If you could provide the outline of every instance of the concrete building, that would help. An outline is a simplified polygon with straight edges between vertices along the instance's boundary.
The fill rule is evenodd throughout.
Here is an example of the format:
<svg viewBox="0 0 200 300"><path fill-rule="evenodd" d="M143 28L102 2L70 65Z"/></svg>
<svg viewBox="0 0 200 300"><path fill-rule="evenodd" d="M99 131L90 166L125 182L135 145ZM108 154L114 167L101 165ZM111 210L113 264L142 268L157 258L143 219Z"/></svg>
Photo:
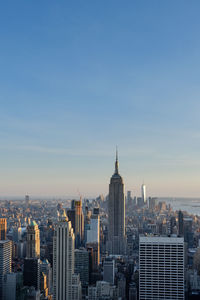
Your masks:
<svg viewBox="0 0 200 300"><path fill-rule="evenodd" d="M27 258L40 258L40 232L37 223L34 221L32 219L30 223L27 227Z"/></svg>
<svg viewBox="0 0 200 300"><path fill-rule="evenodd" d="M115 171L110 181L109 190L108 213L108 220L109 224L108 231L108 250L110 254L125 254L126 247L125 232L125 205L124 184L123 179L119 173L118 154L116 153Z"/></svg>
<svg viewBox="0 0 200 300"><path fill-rule="evenodd" d="M139 299L141 300L150 299L154 300L159 299L159 300L164 299L184 299L184 239L180 237L141 236L140 235L139 246Z"/></svg>
<svg viewBox="0 0 200 300"><path fill-rule="evenodd" d="M63 211L57 224L55 230L55 234L53 238L53 300L73 300L72 295L72 276L74 273L74 236L73 229L70 222L67 217L65 211Z"/></svg>

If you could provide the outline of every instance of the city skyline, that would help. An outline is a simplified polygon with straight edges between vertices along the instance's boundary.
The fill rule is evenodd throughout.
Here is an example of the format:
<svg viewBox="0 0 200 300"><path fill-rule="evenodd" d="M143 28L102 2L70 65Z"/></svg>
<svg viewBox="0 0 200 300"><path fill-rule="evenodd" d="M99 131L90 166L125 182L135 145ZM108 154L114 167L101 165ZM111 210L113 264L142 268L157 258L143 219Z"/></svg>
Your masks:
<svg viewBox="0 0 200 300"><path fill-rule="evenodd" d="M198 38L200 26L199 15L200 4L197 0L192 3L180 1L133 3L129 1L125 4L114 1L64 3L26 1L1 3L0 18L0 34L1 38L0 61L1 68L0 79L1 94L0 99L1 108L0 113L0 162L1 166L0 189L2 196L21 196L28 194L35 196L52 196L77 195L77 189L86 197L92 197L102 193L108 195L108 182L112 171L115 144L119 145L120 163L126 190L132 190L134 195L139 195L142 182L147 185L147 196L192 197L200 197L198 178L200 174L200 160L199 155L200 141L199 108L200 42Z"/></svg>

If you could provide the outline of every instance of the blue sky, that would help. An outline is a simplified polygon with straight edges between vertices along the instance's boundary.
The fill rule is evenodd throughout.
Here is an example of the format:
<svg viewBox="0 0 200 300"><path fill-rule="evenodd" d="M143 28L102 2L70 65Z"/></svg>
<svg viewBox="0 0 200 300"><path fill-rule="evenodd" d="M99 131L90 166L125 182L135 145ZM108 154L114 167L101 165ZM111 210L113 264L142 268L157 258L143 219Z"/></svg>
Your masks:
<svg viewBox="0 0 200 300"><path fill-rule="evenodd" d="M109 179L114 170L115 145L119 147L120 171L125 180L126 189L132 190L134 194L140 194L140 186L143 181L147 184L148 195L168 196L200 196L200 187L199 183L200 171L200 33L200 2L179 0L125 1L112 0L72 1L31 0L17 1L0 2L0 167L0 195L49 195L54 196L77 195L77 189L85 196L93 196L108 192Z"/></svg>

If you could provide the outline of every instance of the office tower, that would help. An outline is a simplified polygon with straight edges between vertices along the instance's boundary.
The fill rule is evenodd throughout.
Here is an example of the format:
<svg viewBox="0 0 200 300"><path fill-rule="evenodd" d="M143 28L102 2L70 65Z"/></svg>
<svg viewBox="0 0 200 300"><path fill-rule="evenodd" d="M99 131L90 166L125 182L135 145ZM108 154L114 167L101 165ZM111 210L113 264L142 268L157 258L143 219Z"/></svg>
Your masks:
<svg viewBox="0 0 200 300"><path fill-rule="evenodd" d="M127 191L126 203L130 206L132 203L131 191Z"/></svg>
<svg viewBox="0 0 200 300"><path fill-rule="evenodd" d="M184 234L184 227L183 214L181 210L178 212L178 234L179 236L183 236Z"/></svg>
<svg viewBox="0 0 200 300"><path fill-rule="evenodd" d="M68 219L64 210L63 211L55 228L53 240L53 300L72 300L72 274L74 274L74 236L73 229L71 223Z"/></svg>
<svg viewBox="0 0 200 300"><path fill-rule="evenodd" d="M149 197L149 209L153 209L151 210L155 209L156 203L156 198Z"/></svg>
<svg viewBox="0 0 200 300"><path fill-rule="evenodd" d="M81 249L76 249L74 253L75 263L74 271L75 273L80 275L80 278L82 286L87 286L89 283L89 255L88 251L84 248L79 248Z"/></svg>
<svg viewBox="0 0 200 300"><path fill-rule="evenodd" d="M123 179L120 175L118 169L118 156L116 152L116 154L115 171L113 175L110 180L109 190L108 213L109 228L108 235L109 242L108 247L110 249L108 249L111 254L121 254L121 255L125 254L126 245L125 244L125 207L124 184Z"/></svg>
<svg viewBox="0 0 200 300"><path fill-rule="evenodd" d="M38 226L36 222L32 220L31 221L27 228L27 258L39 258L40 256L40 234Z"/></svg>
<svg viewBox="0 0 200 300"><path fill-rule="evenodd" d="M146 185L144 184L142 184L141 189L141 193L144 205L145 204L146 204L147 201L146 196Z"/></svg>
<svg viewBox="0 0 200 300"><path fill-rule="evenodd" d="M109 257L105 258L103 265L103 280L110 283L110 284L114 284L115 274L115 263L114 259L113 259Z"/></svg>
<svg viewBox="0 0 200 300"><path fill-rule="evenodd" d="M78 247L82 244L84 237L84 217L82 209L82 203L81 198L79 201L75 201L75 237L76 247Z"/></svg>
<svg viewBox="0 0 200 300"><path fill-rule="evenodd" d="M147 299L158 300L165 299L184 299L184 239L181 237L173 237L141 236L139 242L139 300Z"/></svg>
<svg viewBox="0 0 200 300"><path fill-rule="evenodd" d="M87 240L86 247L91 247L93 248L93 252L94 264L96 270L97 270L100 262L100 224L99 215L97 214L93 214L90 219L90 222L88 230L86 231L87 233Z"/></svg>
<svg viewBox="0 0 200 300"><path fill-rule="evenodd" d="M30 200L29 195L25 195L25 204L27 208L28 208L30 204Z"/></svg>
<svg viewBox="0 0 200 300"><path fill-rule="evenodd" d="M24 261L24 285L27 286L31 286L35 287L36 290L40 290L40 259L36 258L26 258Z"/></svg>
<svg viewBox="0 0 200 300"><path fill-rule="evenodd" d="M184 240L187 244L188 248L193 248L194 244L194 232L192 226L193 228L193 219L190 217L185 217L183 222L184 226L184 231L183 229L184 235Z"/></svg>
<svg viewBox="0 0 200 300"><path fill-rule="evenodd" d="M12 251L12 242L8 240L1 240L0 243L0 299L5 299L5 295L4 282L6 274L11 273L11 269Z"/></svg>
<svg viewBox="0 0 200 300"><path fill-rule="evenodd" d="M83 242L84 238L84 217L82 209L82 203L81 199L79 200L72 200L71 205L71 209L67 211L67 215L68 217L71 222L74 232L75 236L75 244L76 248L80 247Z"/></svg>
<svg viewBox="0 0 200 300"><path fill-rule="evenodd" d="M0 218L0 240L6 240L7 225L7 221L6 218Z"/></svg>

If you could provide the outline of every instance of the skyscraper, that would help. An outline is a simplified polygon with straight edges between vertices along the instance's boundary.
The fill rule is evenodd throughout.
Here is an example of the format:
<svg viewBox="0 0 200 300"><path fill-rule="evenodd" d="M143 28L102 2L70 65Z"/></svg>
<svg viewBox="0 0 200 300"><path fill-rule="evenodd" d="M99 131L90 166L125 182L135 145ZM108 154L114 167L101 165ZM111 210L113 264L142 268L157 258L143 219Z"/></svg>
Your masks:
<svg viewBox="0 0 200 300"><path fill-rule="evenodd" d="M83 241L84 237L84 217L82 207L82 203L81 199L79 200L72 200L71 205L71 209L67 211L67 215L70 221L74 231L75 237L75 244L76 248L80 247Z"/></svg>
<svg viewBox="0 0 200 300"><path fill-rule="evenodd" d="M141 189L141 193L143 202L145 205L147 201L146 194L146 185L144 184L142 184Z"/></svg>
<svg viewBox="0 0 200 300"><path fill-rule="evenodd" d="M11 273L11 269L12 251L12 242L8 240L4 240L0 241L0 299L5 299L5 295L4 284L6 274Z"/></svg>
<svg viewBox="0 0 200 300"><path fill-rule="evenodd" d="M6 218L0 218L0 240L6 240L7 223L7 222Z"/></svg>
<svg viewBox="0 0 200 300"><path fill-rule="evenodd" d="M141 300L150 299L154 300L159 299L159 300L164 299L184 299L184 239L181 237L170 237L148 236L141 236L139 244L139 299Z"/></svg>
<svg viewBox="0 0 200 300"><path fill-rule="evenodd" d="M38 226L36 222L32 220L30 224L27 228L27 258L39 258L40 256L40 234Z"/></svg>
<svg viewBox="0 0 200 300"><path fill-rule="evenodd" d="M84 236L84 217L82 209L82 203L81 198L79 201L75 201L75 237L76 247L79 247L82 243Z"/></svg>
<svg viewBox="0 0 200 300"><path fill-rule="evenodd" d="M67 217L65 211L63 212L57 225L56 225L54 238L53 239L53 300L72 300L72 276L74 273L74 236L73 229L70 222Z"/></svg>
<svg viewBox="0 0 200 300"><path fill-rule="evenodd" d="M114 173L110 180L109 190L108 213L109 228L108 235L109 244L108 245L108 249L111 254L124 254L126 249L125 240L125 204L124 185L123 178L120 176L118 168L119 168L118 159L118 153L116 152L115 172Z"/></svg>

